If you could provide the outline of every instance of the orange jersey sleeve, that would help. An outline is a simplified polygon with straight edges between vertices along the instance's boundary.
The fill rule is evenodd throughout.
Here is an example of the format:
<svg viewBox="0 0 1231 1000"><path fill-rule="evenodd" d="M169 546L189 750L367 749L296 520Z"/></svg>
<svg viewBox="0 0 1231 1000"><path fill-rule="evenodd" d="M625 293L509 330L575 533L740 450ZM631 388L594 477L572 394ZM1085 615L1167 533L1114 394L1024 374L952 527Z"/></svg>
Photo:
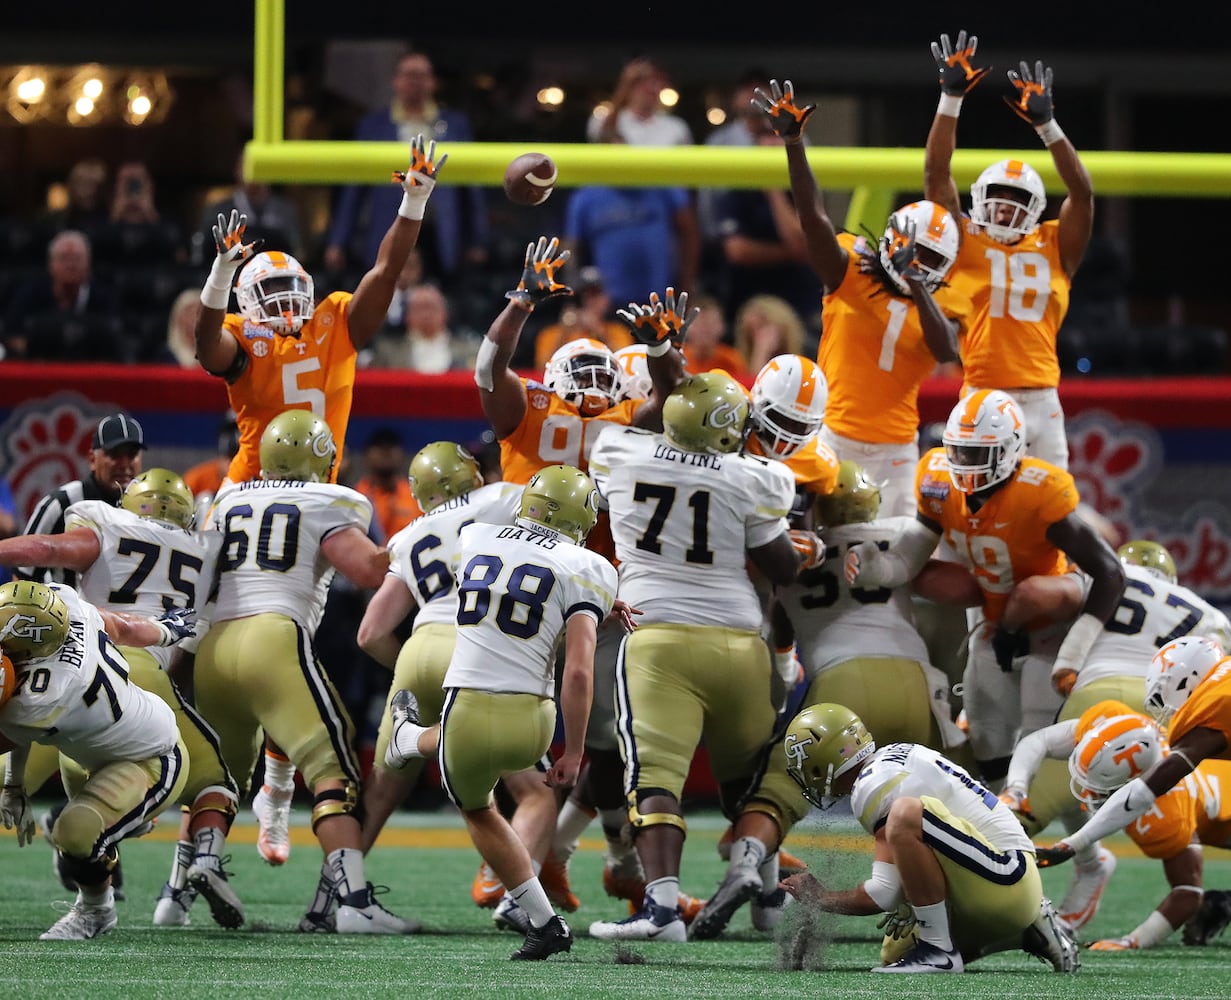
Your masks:
<svg viewBox="0 0 1231 1000"><path fill-rule="evenodd" d="M226 315L223 326L233 336L249 360L241 375L227 387L231 408L236 412L241 444L227 475L235 483L259 477L259 439L270 420L283 410L295 408L312 410L329 424L339 451L330 481L336 481L351 410L357 354L350 337L347 314L350 292L334 292L318 304L311 319L301 328L298 336L278 335L235 314Z"/></svg>
<svg viewBox="0 0 1231 1000"><path fill-rule="evenodd" d="M840 464L836 454L825 444L815 437L783 462L795 477L797 486L817 496L829 495L837 484ZM749 435L745 450L750 454L769 459L756 435Z"/></svg>
<svg viewBox="0 0 1231 1000"><path fill-rule="evenodd" d="M594 421L629 425L644 400L631 400L616 404L600 415L593 417L582 417L576 409L540 383L523 379L527 398L526 412L516 429L500 442L502 475L505 481L524 484L539 470L554 463L574 465L584 471L588 471L588 455L596 436L586 428Z"/></svg>
<svg viewBox="0 0 1231 1000"><path fill-rule="evenodd" d="M948 281L952 289L969 299L974 310L961 349L966 386L981 388L1055 388L1061 380L1056 347L1057 334L1069 307L1071 282L1060 261L1057 220L1046 222L1015 244L1003 244L990 238L966 219L961 247Z"/></svg>
<svg viewBox="0 0 1231 1000"><path fill-rule="evenodd" d="M1188 732L1197 728L1208 728L1222 733L1227 741L1227 746L1219 756L1222 760L1231 759L1231 656L1220 661L1199 683L1171 720L1168 733L1169 739L1173 745Z"/></svg>
<svg viewBox="0 0 1231 1000"><path fill-rule="evenodd" d="M994 492L975 514L969 511L966 495L952 486L944 450L936 447L921 458L916 475L916 497L919 513L940 525L945 539L961 559L973 572L984 595L983 608L986 619L998 622L1014 584L1032 575L1062 575L1073 567L1068 557L1045 537L1048 527L1075 511L1079 497L1071 474L1038 459L1026 457L1012 477Z"/></svg>
<svg viewBox="0 0 1231 1000"><path fill-rule="evenodd" d="M909 443L915 441L919 423L917 400L920 384L932 373L938 362L925 343L916 307L908 297L887 294L880 280L859 271L859 256L867 247L866 238L844 233L837 238L848 254L846 275L837 289L824 297L822 316L823 332L817 359L830 387L824 422L835 434L870 443ZM970 301L954 289L943 288L934 295L942 311L964 327L970 318Z"/></svg>

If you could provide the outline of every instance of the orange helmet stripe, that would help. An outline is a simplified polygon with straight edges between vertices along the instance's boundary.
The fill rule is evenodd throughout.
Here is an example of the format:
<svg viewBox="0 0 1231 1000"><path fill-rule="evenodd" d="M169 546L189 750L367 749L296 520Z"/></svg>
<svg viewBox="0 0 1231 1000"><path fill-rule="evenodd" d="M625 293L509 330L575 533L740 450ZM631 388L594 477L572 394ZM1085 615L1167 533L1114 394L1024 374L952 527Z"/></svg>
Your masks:
<svg viewBox="0 0 1231 1000"><path fill-rule="evenodd" d="M1114 718L1099 729L1102 739L1098 741L1091 741L1085 748L1079 759L1079 763L1083 771L1088 771L1097 753L1110 741L1142 726L1146 719L1142 716L1134 715Z"/></svg>
<svg viewBox="0 0 1231 1000"><path fill-rule="evenodd" d="M945 218L948 214L946 209L941 205L937 203L933 203L933 210L931 219L928 226L928 230L937 238L943 235L945 224Z"/></svg>
<svg viewBox="0 0 1231 1000"><path fill-rule="evenodd" d="M270 265L276 268L285 268L289 267L287 255L280 251L268 251L267 255Z"/></svg>
<svg viewBox="0 0 1231 1000"><path fill-rule="evenodd" d="M1009 160L1005 165L1005 172L1007 177L1014 180L1020 180L1025 166L1022 160Z"/></svg>
<svg viewBox="0 0 1231 1000"><path fill-rule="evenodd" d="M816 391L818 382L815 366L812 362L806 359L800 359L801 376L800 387L797 397L797 402L805 409L810 406Z"/></svg>

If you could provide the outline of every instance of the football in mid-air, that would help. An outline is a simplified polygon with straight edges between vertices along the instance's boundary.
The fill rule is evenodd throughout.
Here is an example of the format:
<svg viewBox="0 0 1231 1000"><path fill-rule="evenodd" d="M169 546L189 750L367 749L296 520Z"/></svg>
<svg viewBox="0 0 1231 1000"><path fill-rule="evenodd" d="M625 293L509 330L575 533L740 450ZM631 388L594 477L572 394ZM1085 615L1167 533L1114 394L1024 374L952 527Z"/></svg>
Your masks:
<svg viewBox="0 0 1231 1000"><path fill-rule="evenodd" d="M542 204L551 194L557 179L557 168L551 158L540 152L527 152L516 157L506 169L504 177L504 189L508 198L515 203L530 206Z"/></svg>

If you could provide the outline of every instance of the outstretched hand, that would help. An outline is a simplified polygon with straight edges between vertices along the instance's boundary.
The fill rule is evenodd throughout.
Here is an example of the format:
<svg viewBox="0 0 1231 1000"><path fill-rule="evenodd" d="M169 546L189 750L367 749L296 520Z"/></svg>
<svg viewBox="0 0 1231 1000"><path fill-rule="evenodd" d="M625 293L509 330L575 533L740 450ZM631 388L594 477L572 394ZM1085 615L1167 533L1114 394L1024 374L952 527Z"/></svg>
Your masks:
<svg viewBox="0 0 1231 1000"><path fill-rule="evenodd" d="M559 251L559 239L542 236L536 243L532 242L527 245L522 276L516 288L505 293L507 298L529 311L551 298L573 294L572 288L555 280L556 271L568 261L571 255L569 250Z"/></svg>
<svg viewBox="0 0 1231 1000"><path fill-rule="evenodd" d="M972 66L971 62L977 50L978 38L974 35L967 36L966 30L960 30L954 45L947 34L942 34L938 42L931 43L931 49L939 74L939 81L943 93L958 97L966 95L989 72L991 67L977 68Z"/></svg>
<svg viewBox="0 0 1231 1000"><path fill-rule="evenodd" d="M680 347L686 338L688 329L700 311L699 306L688 312L688 292L681 292L677 297L674 287L667 287L665 301L655 292L650 292L648 305L630 303L626 308L617 310L617 315L629 328L636 341L646 346L648 352L656 356L665 353L669 346Z"/></svg>
<svg viewBox="0 0 1231 1000"><path fill-rule="evenodd" d="M1018 116L1036 128L1054 119L1054 109L1052 93L1053 71L1039 59L1032 72L1027 62L1021 61L1019 71L1009 70L1007 76L1017 92L1016 98L1005 98L1006 102Z"/></svg>
<svg viewBox="0 0 1231 1000"><path fill-rule="evenodd" d="M770 80L771 91L768 96L760 87L756 88L751 103L770 118L771 128L781 138L788 141L800 139L803 130L809 118L816 108L816 104L808 104L801 107L795 101L792 81L786 80L781 88L777 80Z"/></svg>

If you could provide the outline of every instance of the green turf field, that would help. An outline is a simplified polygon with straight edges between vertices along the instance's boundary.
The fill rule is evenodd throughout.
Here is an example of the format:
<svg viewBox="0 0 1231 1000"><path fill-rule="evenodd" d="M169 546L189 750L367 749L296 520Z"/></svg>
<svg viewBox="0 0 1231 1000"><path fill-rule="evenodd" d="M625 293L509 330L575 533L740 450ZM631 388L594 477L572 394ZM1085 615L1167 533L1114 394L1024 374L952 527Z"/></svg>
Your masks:
<svg viewBox="0 0 1231 1000"><path fill-rule="evenodd" d="M507 958L521 940L494 928L489 912L474 907L468 891L478 861L456 816L400 814L368 860L370 878L391 888L383 900L394 912L422 920L424 934L400 939L302 935L292 932L314 890L321 855L307 832L306 812L295 813L292 859L282 869L265 867L255 850L255 830L246 811L231 833L233 883L247 906L247 926L236 933L217 928L199 900L189 928L156 930L149 925L155 898L169 868L174 832L165 821L151 836L122 847L128 900L119 904L120 926L112 935L88 942L39 942L37 936L60 916L52 901L70 899L54 877L45 841L19 850L11 833L0 831L3 903L0 907L0 996L18 998L254 997L259 998L459 996L629 998L687 997L916 998L1193 998L1231 998L1231 932L1207 949L1183 948L1176 934L1169 946L1142 952L1084 955L1081 974L1061 977L1023 952L1008 953L980 961L963 976L880 976L865 971L876 962L879 940L872 918L820 918L830 941L807 950L804 971L783 971L784 944L751 928L747 909L738 912L723 939L700 943L627 946L621 963L612 944L586 938L589 921L622 916L621 903L604 896L601 886L601 843L586 839L572 864L572 879L583 908L567 918L577 937L572 952L541 963L510 963ZM1084 940L1125 933L1139 923L1166 891L1160 864L1144 860L1126 839L1110 842L1121 860L1100 912ZM854 834L848 820L838 835L810 819L788 842L822 880L844 888L867 876L869 839ZM706 895L725 870L714 848L723 827L717 817L697 817L692 822L684 860L684 891ZM1231 866L1223 852L1206 852L1205 885L1231 889ZM1067 868L1043 872L1045 888L1058 899L1067 883Z"/></svg>

